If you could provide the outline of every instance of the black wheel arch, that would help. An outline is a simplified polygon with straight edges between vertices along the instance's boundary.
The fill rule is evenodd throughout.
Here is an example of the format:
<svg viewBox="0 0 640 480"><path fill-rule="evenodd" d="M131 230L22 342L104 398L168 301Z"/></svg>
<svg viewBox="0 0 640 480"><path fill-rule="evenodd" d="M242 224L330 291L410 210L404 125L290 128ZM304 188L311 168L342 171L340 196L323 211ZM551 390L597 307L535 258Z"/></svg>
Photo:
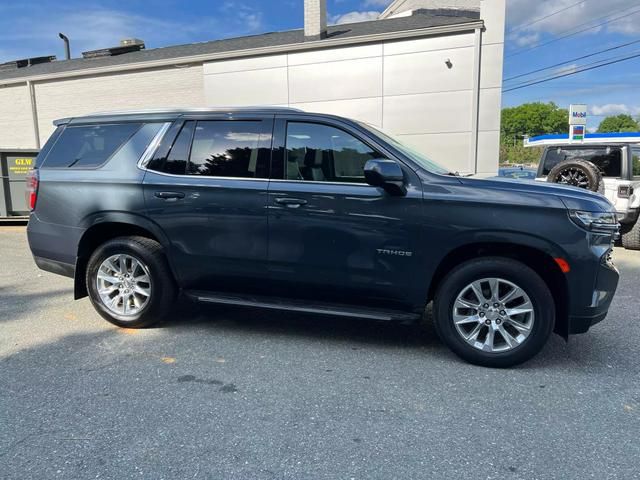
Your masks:
<svg viewBox="0 0 640 480"><path fill-rule="evenodd" d="M138 236L152 239L159 243L167 253L170 244L168 239L164 233L157 225L143 217L119 212L108 214L101 214L85 221L83 226L85 230L78 243L74 279L74 299L79 299L88 296L85 277L88 259L98 246L111 239L124 236ZM173 267L170 256L166 255L170 270L176 280L176 273Z"/></svg>
<svg viewBox="0 0 640 480"><path fill-rule="evenodd" d="M485 241L464 244L451 249L440 260L432 276L427 295L427 303L432 301L439 285L449 272L459 265L473 259L484 257L500 257L518 261L528 266L540 276L548 286L554 299L556 314L556 321L554 331L567 340L569 333L569 289L567 279L555 261L554 256L544 249L522 243Z"/></svg>

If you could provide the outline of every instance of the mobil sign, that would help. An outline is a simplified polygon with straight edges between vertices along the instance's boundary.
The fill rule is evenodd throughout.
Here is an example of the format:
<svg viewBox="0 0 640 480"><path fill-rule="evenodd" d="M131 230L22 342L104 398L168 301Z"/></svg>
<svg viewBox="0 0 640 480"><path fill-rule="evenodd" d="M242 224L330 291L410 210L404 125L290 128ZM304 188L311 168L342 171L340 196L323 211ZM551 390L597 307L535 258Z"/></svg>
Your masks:
<svg viewBox="0 0 640 480"><path fill-rule="evenodd" d="M586 125L587 121L587 105L583 104L571 104L569 111L569 125Z"/></svg>

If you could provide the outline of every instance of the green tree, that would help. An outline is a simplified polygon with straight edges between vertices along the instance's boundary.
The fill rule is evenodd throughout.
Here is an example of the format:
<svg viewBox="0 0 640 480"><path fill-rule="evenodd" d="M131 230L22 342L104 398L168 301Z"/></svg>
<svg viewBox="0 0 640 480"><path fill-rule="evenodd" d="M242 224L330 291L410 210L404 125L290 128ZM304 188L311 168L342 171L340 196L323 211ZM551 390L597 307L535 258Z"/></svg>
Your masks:
<svg viewBox="0 0 640 480"><path fill-rule="evenodd" d="M522 141L522 136L534 136L555 133L568 133L568 110L559 108L554 102L545 103L539 102L521 104L516 107L506 108L502 110L501 130L501 144L514 145Z"/></svg>
<svg viewBox="0 0 640 480"><path fill-rule="evenodd" d="M637 121L633 119L630 115L624 114L620 114L615 116L609 116L603 119L598 128L598 133L632 132L636 132L640 130L640 126Z"/></svg>
<svg viewBox="0 0 640 480"><path fill-rule="evenodd" d="M542 150L541 148L523 148L523 137L555 133L568 133L568 110L560 108L552 102L547 103L535 102L520 105L516 107L502 109L500 163L535 164L539 161Z"/></svg>

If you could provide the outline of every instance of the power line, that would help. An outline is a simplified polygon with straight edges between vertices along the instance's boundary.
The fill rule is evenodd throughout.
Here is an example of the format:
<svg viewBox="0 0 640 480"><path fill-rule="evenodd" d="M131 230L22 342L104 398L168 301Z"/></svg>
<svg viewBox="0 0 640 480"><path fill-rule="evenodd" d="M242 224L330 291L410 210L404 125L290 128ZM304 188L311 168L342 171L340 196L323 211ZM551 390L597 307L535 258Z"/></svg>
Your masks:
<svg viewBox="0 0 640 480"><path fill-rule="evenodd" d="M547 15L538 18L528 23L522 24L514 27L506 32L510 33L532 25L563 12L569 9L584 3L589 0L582 0L559 10L553 12Z"/></svg>
<svg viewBox="0 0 640 480"><path fill-rule="evenodd" d="M561 66L569 63L588 58L604 53L622 48L638 43L640 43L640 39L632 41L602 50L578 57L565 61L545 67L534 70L507 78L502 81L506 82L546 70Z"/></svg>
<svg viewBox="0 0 640 480"><path fill-rule="evenodd" d="M596 62L598 65L589 64L593 66L584 66L573 71L534 81L528 82L503 90L504 93L524 88L542 83L569 76L610 65L635 58L640 57L640 51L636 51L633 55L628 56L614 60L608 61L606 63Z"/></svg>
<svg viewBox="0 0 640 480"><path fill-rule="evenodd" d="M530 51L573 36L604 25L640 12L640 8L619 16L612 18L600 23L565 35L560 36L546 42L540 43L524 49L522 49L505 56L505 58L509 58L525 52ZM564 32L570 32L575 29L607 17L611 15L605 15L607 16L600 17L594 20L580 24L572 29ZM621 11L630 10L628 8Z"/></svg>

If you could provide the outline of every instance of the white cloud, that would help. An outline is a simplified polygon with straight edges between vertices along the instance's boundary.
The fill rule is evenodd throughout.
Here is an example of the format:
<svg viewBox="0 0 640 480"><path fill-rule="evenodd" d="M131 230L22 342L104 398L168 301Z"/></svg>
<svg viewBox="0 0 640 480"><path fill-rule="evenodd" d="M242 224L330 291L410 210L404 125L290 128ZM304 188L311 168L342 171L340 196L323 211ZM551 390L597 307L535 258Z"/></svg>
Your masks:
<svg viewBox="0 0 640 480"><path fill-rule="evenodd" d="M575 4L577 0L534 1L528 0L507 0L507 38L520 46L525 46L531 44L532 35L546 33L557 35L567 32L571 33L572 29L580 29L595 25L611 18L622 17L601 27L586 30L584 34L595 34L603 31L621 33L627 35L636 35L640 33L640 23L638 15L624 16L626 12L633 13L635 7L640 7L638 0L618 0L596 1L586 0L582 3L554 15L553 13Z"/></svg>
<svg viewBox="0 0 640 480"><path fill-rule="evenodd" d="M79 57L83 51L116 46L122 38L134 37L143 39L148 48L252 34L264 29L262 12L238 2L228 2L198 18L160 18L150 14L138 14L124 10L110 9L88 3L77 4L70 2L57 10L24 6L21 11L16 5L11 16L0 16L0 62L24 57L56 54L62 59L63 45L57 36L57 32L63 32L70 38L73 57Z"/></svg>
<svg viewBox="0 0 640 480"><path fill-rule="evenodd" d="M515 42L518 47L527 47L535 44L539 41L540 37L539 32L535 32L529 33L528 32L521 34L519 32L510 35L509 39Z"/></svg>
<svg viewBox="0 0 640 480"><path fill-rule="evenodd" d="M574 73L578 71L580 67L580 65L573 63L575 64L571 64L564 66L563 66L552 71L552 75L566 75Z"/></svg>
<svg viewBox="0 0 640 480"><path fill-rule="evenodd" d="M640 113L640 107L635 107L624 104L612 104L594 105L590 108L590 113L594 115L601 116L605 116L623 114L636 114Z"/></svg>
<svg viewBox="0 0 640 480"><path fill-rule="evenodd" d="M587 132L588 133L596 133L598 129L598 127L592 126L586 128Z"/></svg>
<svg viewBox="0 0 640 480"><path fill-rule="evenodd" d="M377 11L353 11L345 14L332 16L330 18L330 23L335 24L341 24L354 23L373 20L376 20L381 13Z"/></svg>
<svg viewBox="0 0 640 480"><path fill-rule="evenodd" d="M393 0L365 0L363 4L365 8L366 7L370 7L385 8L392 3Z"/></svg>

